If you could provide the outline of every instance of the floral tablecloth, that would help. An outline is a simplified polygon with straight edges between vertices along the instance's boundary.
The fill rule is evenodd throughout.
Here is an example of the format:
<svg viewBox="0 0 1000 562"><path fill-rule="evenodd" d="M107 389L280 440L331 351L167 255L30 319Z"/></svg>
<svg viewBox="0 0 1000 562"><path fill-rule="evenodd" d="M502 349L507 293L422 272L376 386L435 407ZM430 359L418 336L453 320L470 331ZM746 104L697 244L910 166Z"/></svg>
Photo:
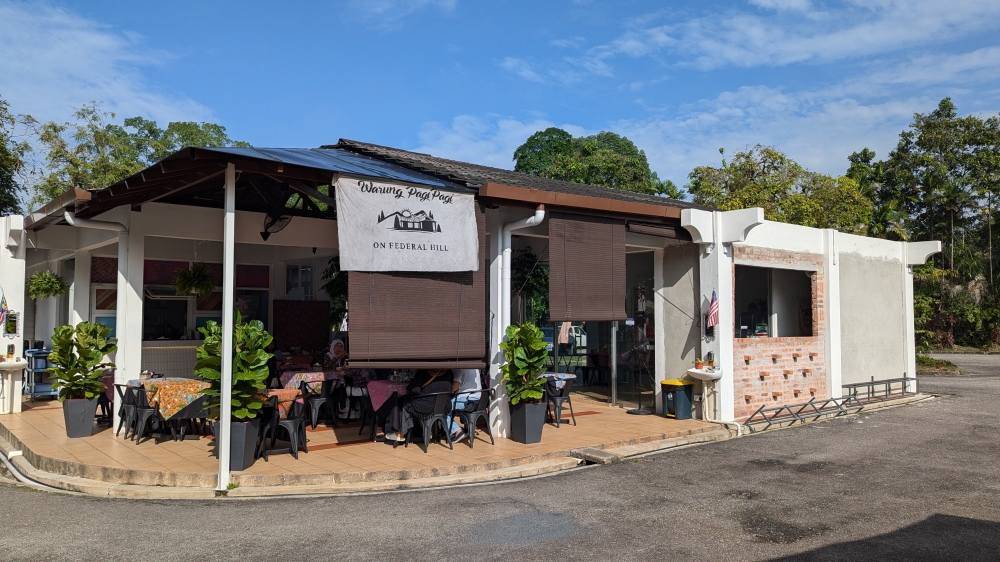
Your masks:
<svg viewBox="0 0 1000 562"><path fill-rule="evenodd" d="M336 371L304 371L302 372L287 372L280 375L280 380L284 389L293 389L298 390L302 382L306 382L311 392L316 393L320 392L322 384L325 380L343 380L343 374Z"/></svg>
<svg viewBox="0 0 1000 562"><path fill-rule="evenodd" d="M292 404L297 401L302 402L299 391L296 387L295 389L272 389L268 390L268 396L278 396L278 405L279 417L282 419L286 419L289 413Z"/></svg>
<svg viewBox="0 0 1000 562"><path fill-rule="evenodd" d="M406 395L406 384L388 381L376 380L368 382L367 389L374 409L377 410L389 399L394 392L398 392L400 396Z"/></svg>
<svg viewBox="0 0 1000 562"><path fill-rule="evenodd" d="M174 378L134 380L128 381L128 385L133 387L142 386L146 391L147 400L151 405L155 402L160 415L165 419L169 419L202 396L202 391L212 386L208 382L196 379Z"/></svg>

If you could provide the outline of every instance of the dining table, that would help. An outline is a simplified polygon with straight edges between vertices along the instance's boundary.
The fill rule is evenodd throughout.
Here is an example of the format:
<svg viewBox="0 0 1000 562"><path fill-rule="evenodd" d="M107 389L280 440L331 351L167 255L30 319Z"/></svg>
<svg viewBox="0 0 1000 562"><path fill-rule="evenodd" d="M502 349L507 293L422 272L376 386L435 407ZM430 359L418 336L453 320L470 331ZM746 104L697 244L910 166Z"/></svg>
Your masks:
<svg viewBox="0 0 1000 562"><path fill-rule="evenodd" d="M368 392L374 410L378 411L381 407L395 392L400 396L404 396L406 393L407 384L402 382L398 382L382 380L369 381L367 387Z"/></svg>
<svg viewBox="0 0 1000 562"><path fill-rule="evenodd" d="M145 388L147 400L151 405L155 403L160 416L165 420L170 420L204 396L203 391L211 387L210 383L198 379L178 378L154 378L150 379L134 379L127 382L128 386Z"/></svg>
<svg viewBox="0 0 1000 562"><path fill-rule="evenodd" d="M294 372L290 371L282 373L279 377L281 384L284 389L299 389L303 382L307 383L310 392L319 393L321 390L323 382L329 380L343 381L344 377L344 373L334 370L320 371L304 370Z"/></svg>
<svg viewBox="0 0 1000 562"><path fill-rule="evenodd" d="M553 384L556 389L562 389L568 380L572 380L577 378L576 374L568 373L563 373L546 372L542 376L547 379L549 383Z"/></svg>

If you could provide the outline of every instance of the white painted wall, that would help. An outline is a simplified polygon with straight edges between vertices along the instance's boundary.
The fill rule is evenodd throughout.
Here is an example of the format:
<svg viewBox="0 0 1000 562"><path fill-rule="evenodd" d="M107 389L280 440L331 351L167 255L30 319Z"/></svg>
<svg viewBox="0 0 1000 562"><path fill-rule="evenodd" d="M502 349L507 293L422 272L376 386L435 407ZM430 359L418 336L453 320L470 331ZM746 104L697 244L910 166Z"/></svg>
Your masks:
<svg viewBox="0 0 1000 562"><path fill-rule="evenodd" d="M10 310L21 314L19 333L12 336L0 336L0 350L5 356L7 345L11 344L15 345L15 357L23 357L24 324L26 319L25 300L25 267L26 237L23 232L23 217L17 216L0 217L0 257L0 288ZM2 400L0 400L0 414L21 412L22 371L0 371L0 384L2 384Z"/></svg>

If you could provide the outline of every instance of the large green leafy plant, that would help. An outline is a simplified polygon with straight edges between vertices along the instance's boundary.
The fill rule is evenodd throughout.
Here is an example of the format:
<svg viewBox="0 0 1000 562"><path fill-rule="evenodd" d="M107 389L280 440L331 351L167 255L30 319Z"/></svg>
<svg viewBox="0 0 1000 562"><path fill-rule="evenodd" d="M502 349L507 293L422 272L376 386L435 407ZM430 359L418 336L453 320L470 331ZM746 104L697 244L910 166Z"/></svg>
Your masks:
<svg viewBox="0 0 1000 562"><path fill-rule="evenodd" d="M208 268L205 263L196 263L189 269L177 269L173 281L176 293L178 295L184 296L189 295L203 296L212 293L215 289L217 285L216 280Z"/></svg>
<svg viewBox="0 0 1000 562"><path fill-rule="evenodd" d="M548 354L542 331L532 323L528 322L522 324L509 326L506 332L506 340L499 345L504 352L505 363L501 367L504 382L506 386L510 403L515 406L521 402L538 402L543 398L545 380L542 374Z"/></svg>
<svg viewBox="0 0 1000 562"><path fill-rule="evenodd" d="M241 422L256 418L265 403L268 372L267 362L273 355L265 350L273 339L258 319L243 324L241 314L236 310L234 321L233 344L232 408L231 421ZM204 336L204 341L197 349L196 375L212 385L203 393L209 397L207 407L210 419L218 419L220 410L222 327L214 321L208 321L206 326L198 329Z"/></svg>
<svg viewBox="0 0 1000 562"><path fill-rule="evenodd" d="M99 380L102 372L106 369L116 367L113 363L104 361L105 356L117 351L117 339L108 337L112 329L106 325L81 322L75 327L68 325L56 327L52 338L53 346L47 360L54 365L47 369L53 380L53 389L58 390L58 399L62 401L69 399L95 399L105 390L105 384Z"/></svg>

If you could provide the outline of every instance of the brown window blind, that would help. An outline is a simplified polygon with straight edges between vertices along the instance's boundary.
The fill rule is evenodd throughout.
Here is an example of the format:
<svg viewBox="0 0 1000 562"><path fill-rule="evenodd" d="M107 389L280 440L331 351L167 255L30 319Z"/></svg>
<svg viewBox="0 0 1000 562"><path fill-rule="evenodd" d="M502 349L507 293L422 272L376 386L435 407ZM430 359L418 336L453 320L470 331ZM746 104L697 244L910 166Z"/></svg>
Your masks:
<svg viewBox="0 0 1000 562"><path fill-rule="evenodd" d="M388 368L396 367L421 368L485 368L487 323L485 215L477 205L477 221L479 233L479 269L474 272L411 273L403 272L348 272L349 343L350 366L355 367Z"/></svg>
<svg viewBox="0 0 1000 562"><path fill-rule="evenodd" d="M638 223L630 221L626 222L626 230L633 233L687 241L691 241L691 237L689 233L681 227L652 224Z"/></svg>
<svg viewBox="0 0 1000 562"><path fill-rule="evenodd" d="M555 321L604 321L625 319L625 225L624 220L554 213L549 217L549 255L550 259L549 292L550 320Z"/></svg>

